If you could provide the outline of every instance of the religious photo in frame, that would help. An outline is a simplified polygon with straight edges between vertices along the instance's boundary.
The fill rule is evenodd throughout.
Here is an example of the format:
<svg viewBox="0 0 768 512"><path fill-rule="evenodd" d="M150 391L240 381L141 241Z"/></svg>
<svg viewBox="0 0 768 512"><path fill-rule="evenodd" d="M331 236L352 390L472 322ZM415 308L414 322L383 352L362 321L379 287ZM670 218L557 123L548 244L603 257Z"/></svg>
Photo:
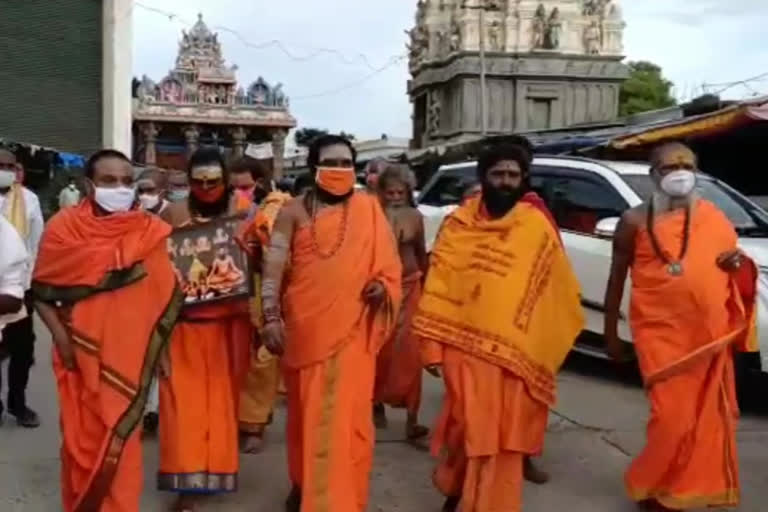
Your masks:
<svg viewBox="0 0 768 512"><path fill-rule="evenodd" d="M250 259L234 238L239 225L242 221L242 217L228 217L204 223L175 229L168 239L167 246L177 278L183 291L185 306L213 303L221 301L248 297L250 293L251 272L250 268Z"/></svg>

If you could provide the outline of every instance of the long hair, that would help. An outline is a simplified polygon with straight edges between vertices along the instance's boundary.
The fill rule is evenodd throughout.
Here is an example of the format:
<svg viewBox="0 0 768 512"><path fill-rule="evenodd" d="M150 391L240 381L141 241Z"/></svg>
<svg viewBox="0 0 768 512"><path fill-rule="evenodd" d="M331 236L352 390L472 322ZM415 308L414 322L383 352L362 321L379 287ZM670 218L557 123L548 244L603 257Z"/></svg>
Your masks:
<svg viewBox="0 0 768 512"><path fill-rule="evenodd" d="M310 169L310 173L314 176L317 170L317 167L319 163L320 153L323 148L336 145L344 145L348 147L351 153L353 164L356 164L357 152L354 146L347 138L331 134L326 134L316 138L310 143L307 160L307 165Z"/></svg>
<svg viewBox="0 0 768 512"><path fill-rule="evenodd" d="M486 183L486 176L489 170L495 165L501 161L509 160L517 162L520 167L522 174L522 185L525 189L529 189L530 175L530 169L532 164L533 156L531 152L523 145L519 144L503 144L490 146L482 150L478 158L477 171L478 180L482 183Z"/></svg>
<svg viewBox="0 0 768 512"><path fill-rule="evenodd" d="M391 183L399 183L405 186L407 195L407 202L409 206L416 207L415 201L413 195L416 180L413 172L407 166L390 163L384 167L379 176L377 186L377 191L383 206L385 203L384 196L387 186Z"/></svg>

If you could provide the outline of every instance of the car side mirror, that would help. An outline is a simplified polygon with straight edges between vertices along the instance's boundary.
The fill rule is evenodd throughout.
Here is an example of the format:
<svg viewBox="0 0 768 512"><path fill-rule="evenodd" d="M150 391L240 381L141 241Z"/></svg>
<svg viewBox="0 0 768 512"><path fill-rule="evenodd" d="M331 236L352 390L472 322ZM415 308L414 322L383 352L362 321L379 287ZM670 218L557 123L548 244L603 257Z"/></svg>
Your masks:
<svg viewBox="0 0 768 512"><path fill-rule="evenodd" d="M618 217L613 217L609 218L606 218L599 221L596 226L594 232L595 235L602 238L613 238L620 220Z"/></svg>

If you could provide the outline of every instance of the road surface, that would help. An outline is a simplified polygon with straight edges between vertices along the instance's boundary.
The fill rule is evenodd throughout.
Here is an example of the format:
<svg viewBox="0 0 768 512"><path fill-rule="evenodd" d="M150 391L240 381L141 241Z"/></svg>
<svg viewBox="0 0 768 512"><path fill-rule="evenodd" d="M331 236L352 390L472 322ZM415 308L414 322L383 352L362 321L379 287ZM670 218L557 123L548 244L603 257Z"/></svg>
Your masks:
<svg viewBox="0 0 768 512"><path fill-rule="evenodd" d="M540 464L552 474L552 482L543 486L526 485L523 508L527 512L549 512L561 510L572 512L629 512L637 509L625 499L622 481L623 472L631 459L642 447L647 410L644 394L638 383L628 379L620 379L609 364L574 358L559 377L559 402L551 417L545 452ZM37 349L38 363L33 369L28 401L42 415L43 425L39 430L23 430L9 417L0 429L0 512L50 512L60 510L58 480L58 422L55 390L50 367L50 339L41 328ZM404 412L389 410L390 428L378 435L369 512L439 512L443 500L433 489L430 480L432 464L428 453L403 443ZM240 490L237 494L209 499L201 507L202 511L231 512L279 512L289 489L284 452L284 406L276 410L276 421L269 431L267 449L262 454L241 457ZM739 440L743 494L742 511L755 512L764 510L768 492L768 417L745 416L740 423ZM165 511L172 497L156 491L154 484L158 449L156 441L148 439L145 443L145 490L142 501L142 512ZM439 381L425 376L423 420L430 425L438 411L442 389Z"/></svg>

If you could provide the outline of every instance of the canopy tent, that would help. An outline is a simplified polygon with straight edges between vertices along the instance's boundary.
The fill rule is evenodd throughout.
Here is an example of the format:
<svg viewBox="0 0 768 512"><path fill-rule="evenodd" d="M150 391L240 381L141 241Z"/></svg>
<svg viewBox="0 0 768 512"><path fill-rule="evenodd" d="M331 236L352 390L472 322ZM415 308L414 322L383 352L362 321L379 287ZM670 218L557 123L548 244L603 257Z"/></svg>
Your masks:
<svg viewBox="0 0 768 512"><path fill-rule="evenodd" d="M631 130L610 140L608 144L611 148L619 150L630 150L634 148L657 144L668 141L717 136L756 122L768 121L768 96L737 103L716 111L686 118L676 121L666 122L656 126L646 126Z"/></svg>

